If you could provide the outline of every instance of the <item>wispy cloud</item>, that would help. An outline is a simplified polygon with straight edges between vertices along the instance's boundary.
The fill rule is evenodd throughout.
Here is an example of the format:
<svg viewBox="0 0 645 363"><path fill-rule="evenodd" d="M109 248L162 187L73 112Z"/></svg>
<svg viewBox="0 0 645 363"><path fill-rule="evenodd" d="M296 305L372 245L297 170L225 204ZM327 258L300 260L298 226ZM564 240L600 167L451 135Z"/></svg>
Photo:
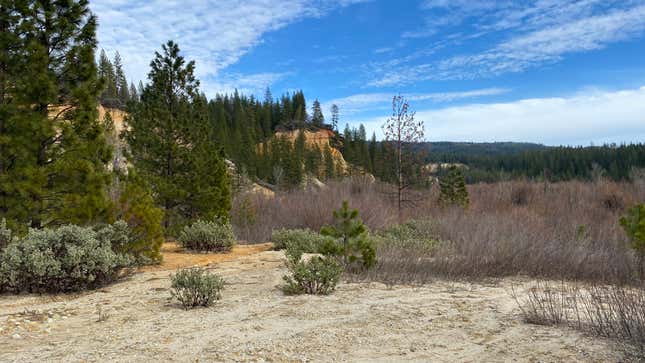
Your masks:
<svg viewBox="0 0 645 363"><path fill-rule="evenodd" d="M201 89L207 94L212 96L216 94L228 94L232 93L236 90L243 94L247 94L262 95L266 88L290 75L290 72L275 73L267 72L268 73L246 74L233 74L220 76L211 80L202 81L202 85Z"/></svg>
<svg viewBox="0 0 645 363"><path fill-rule="evenodd" d="M594 90L581 92L565 97L524 99L506 103L476 104L428 110L419 110L416 115L416 119L425 121L427 139L432 140L469 141L479 142L486 141L529 141L557 145L562 144L587 145L591 142L598 144L607 142L642 141L645 137L645 87L616 91L604 91ZM367 130L379 132L380 126L387 117L385 112L382 117L363 120Z"/></svg>
<svg viewBox="0 0 645 363"><path fill-rule="evenodd" d="M486 22L476 23L474 34L463 35L462 38L477 36L489 32L512 29L515 35L505 38L493 47L479 53L454 56L436 61L411 64L407 59L371 64L370 71L372 76L367 85L379 87L408 84L416 81L435 80L468 79L492 76L510 72L518 72L540 65L559 61L568 54L602 49L610 44L642 36L645 31L645 4L628 0L619 3L608 1L591 0L569 1L544 0L536 2L525 8L517 8L504 3L498 3ZM464 2L464 14L477 14L485 9ZM429 1L426 6L431 7L446 6L457 7L456 11L460 11L458 0L454 6L440 1Z"/></svg>
<svg viewBox="0 0 645 363"><path fill-rule="evenodd" d="M189 2L176 0L141 0L137 1L123 0L93 0L90 6L99 18L98 45L111 53L118 50L124 58L127 75L134 79L145 79L148 71L148 66L156 50L169 39L177 40L180 47L188 59L197 60L197 75L201 78L211 77L212 81L203 82L206 89L211 90L216 86L220 71L235 63L245 54L262 42L263 34L277 30L291 23L310 17L321 17L338 8L367 0L295 0L287 2L268 0L249 0L241 2L237 0L194 0ZM267 77L255 76L263 81Z"/></svg>
<svg viewBox="0 0 645 363"><path fill-rule="evenodd" d="M332 104L336 104L339 108L344 116L352 115L360 112L383 109L389 109L393 95L390 93L363 93L330 100L323 103L322 106L324 110L329 110ZM410 101L430 101L438 103L447 102L464 99L481 97L499 95L509 92L509 89L497 88L487 88L483 89L455 92L424 93L418 94L409 94L404 96Z"/></svg>

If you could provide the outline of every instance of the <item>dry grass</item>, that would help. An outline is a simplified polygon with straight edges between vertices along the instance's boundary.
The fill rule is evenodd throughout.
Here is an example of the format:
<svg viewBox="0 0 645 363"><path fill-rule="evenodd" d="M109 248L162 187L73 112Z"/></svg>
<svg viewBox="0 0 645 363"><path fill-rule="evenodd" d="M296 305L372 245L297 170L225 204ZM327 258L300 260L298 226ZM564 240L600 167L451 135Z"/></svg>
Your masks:
<svg viewBox="0 0 645 363"><path fill-rule="evenodd" d="M622 284L633 282L636 270L634 256L627 246L624 233L618 223L619 218L626 208L645 199L645 187L643 183L583 182L569 182L549 184L516 181L468 186L471 202L469 210L442 208L437 204L438 194L437 188L414 192L411 199L418 201L404 210L403 218L428 219L435 225L434 238L441 241L436 249L420 251L413 246L399 243L381 243L378 254L379 265L367 278L393 282L423 282L437 276L456 278L498 277L521 274L543 278L597 281ZM271 231L278 228L308 228L315 230L331 222L332 210L338 208L343 200L349 200L351 206L360 210L361 217L372 231L380 231L397 222L395 204L386 185L361 181L332 182L324 189L299 191L281 194L272 199L257 195L238 196L234 204L233 223L238 237L250 243L264 242L270 238Z"/></svg>

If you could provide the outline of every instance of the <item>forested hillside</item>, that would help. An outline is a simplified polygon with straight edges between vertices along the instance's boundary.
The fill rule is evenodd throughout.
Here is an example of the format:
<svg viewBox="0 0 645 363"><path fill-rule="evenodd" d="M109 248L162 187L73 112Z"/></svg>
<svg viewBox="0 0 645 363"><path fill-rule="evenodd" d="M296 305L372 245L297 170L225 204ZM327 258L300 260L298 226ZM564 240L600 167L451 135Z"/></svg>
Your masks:
<svg viewBox="0 0 645 363"><path fill-rule="evenodd" d="M606 177L616 181L629 180L638 169L645 167L645 144L611 145L580 147L549 147L532 144L497 143L489 144L468 144L465 148L463 144L433 143L430 147L426 147L425 161L430 162L439 162L462 163L469 167L464 172L467 182L492 182L523 177L541 180L545 178L550 181L579 180L589 180ZM453 152L445 152L445 148Z"/></svg>

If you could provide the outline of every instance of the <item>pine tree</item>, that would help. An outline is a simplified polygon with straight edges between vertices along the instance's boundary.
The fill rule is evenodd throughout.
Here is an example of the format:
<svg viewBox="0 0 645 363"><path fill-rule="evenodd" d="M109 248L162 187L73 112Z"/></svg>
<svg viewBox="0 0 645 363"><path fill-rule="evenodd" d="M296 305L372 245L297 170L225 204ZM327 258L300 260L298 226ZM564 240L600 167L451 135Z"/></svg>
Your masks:
<svg viewBox="0 0 645 363"><path fill-rule="evenodd" d="M373 174L375 174L376 165L375 167L376 162L377 146L378 148L375 132L373 132L373 133L370 140L368 148L369 160L369 166L368 171Z"/></svg>
<svg viewBox="0 0 645 363"><path fill-rule="evenodd" d="M137 89L134 84L134 83L131 82L130 84L130 88L129 92L130 100L137 101L139 101L139 97Z"/></svg>
<svg viewBox="0 0 645 363"><path fill-rule="evenodd" d="M324 175L326 180L330 180L334 178L336 176L336 172L335 168L333 155L331 149L330 145L326 145L324 149L324 157L325 171Z"/></svg>
<svg viewBox="0 0 645 363"><path fill-rule="evenodd" d="M339 116L339 108L336 104L332 104L331 109L331 121L332 129L336 131L338 131Z"/></svg>
<svg viewBox="0 0 645 363"><path fill-rule="evenodd" d="M198 92L199 81L194 77L194 61L186 63L183 57L179 55L180 49L174 42L170 41L162 47L162 53L156 52L148 77L150 82L140 95L141 101L133 104L126 122L128 127L124 135L131 149L131 160L144 178L149 181L158 204L162 206L165 212L164 224L171 234L178 231L189 219L223 217L227 216L230 208L230 190L228 176L221 149L214 141L214 133L209 121L205 118L206 108Z"/></svg>
<svg viewBox="0 0 645 363"><path fill-rule="evenodd" d="M101 89L95 62L96 32L96 17L90 13L87 1L41 1L24 3L19 7L16 2L2 7L2 26L20 37L2 33L2 68L10 70L2 75L2 97L0 146L2 150L0 157L0 218L5 217L12 227L22 227L29 223L33 228L70 223L84 224L107 219L109 204L106 191L109 180L106 165L111 158L110 147L106 144L104 129L98 119L96 100Z"/></svg>
<svg viewBox="0 0 645 363"><path fill-rule="evenodd" d="M115 107L118 103L118 95L116 74L112 63L107 56L104 50L101 50L99 61L98 71L99 77L104 81L104 87L100 97L100 103L107 107Z"/></svg>
<svg viewBox="0 0 645 363"><path fill-rule="evenodd" d="M311 121L314 126L319 127L323 126L324 122L324 116L322 112L320 103L317 99L313 102L312 111L312 117Z"/></svg>
<svg viewBox="0 0 645 363"><path fill-rule="evenodd" d="M146 181L137 174L136 170L131 168L128 173L118 173L117 178L118 185L117 190L115 219L125 221L129 226L131 233L131 243L123 247L125 252L135 256L145 262L158 262L162 259L160 248L164 241L164 237L162 224L163 218L163 211L156 206L151 190Z"/></svg>
<svg viewBox="0 0 645 363"><path fill-rule="evenodd" d="M445 206L452 205L459 205L465 208L469 205L469 199L468 192L465 184L465 180L461 170L454 165L449 167L449 168L447 173L441 177L439 181L440 191L439 203Z"/></svg>
<svg viewBox="0 0 645 363"><path fill-rule="evenodd" d="M317 144L312 147L306 148L305 153L305 157L304 161L305 171L307 174L311 174L316 177L320 177L321 151Z"/></svg>
<svg viewBox="0 0 645 363"><path fill-rule="evenodd" d="M117 50L114 60L113 64L114 68L115 80L116 96L118 100L118 105L120 108L124 108L130 98L129 92L128 85L123 68L121 57Z"/></svg>
<svg viewBox="0 0 645 363"><path fill-rule="evenodd" d="M292 153L285 155L284 161L286 181L289 186L297 186L301 184L303 179L303 166L305 154L305 148L306 148L304 131L301 128L293 144Z"/></svg>
<svg viewBox="0 0 645 363"><path fill-rule="evenodd" d="M321 229L321 235L333 237L339 241L339 245L329 244L323 247L324 254L338 255L342 256L344 262L347 267L353 268L357 265L363 268L371 268L376 262L376 251L374 246L368 238L368 232L367 228L358 217L359 213L357 209L350 209L347 201L343 201L342 206L339 210L333 212L334 220L334 225L326 226Z"/></svg>

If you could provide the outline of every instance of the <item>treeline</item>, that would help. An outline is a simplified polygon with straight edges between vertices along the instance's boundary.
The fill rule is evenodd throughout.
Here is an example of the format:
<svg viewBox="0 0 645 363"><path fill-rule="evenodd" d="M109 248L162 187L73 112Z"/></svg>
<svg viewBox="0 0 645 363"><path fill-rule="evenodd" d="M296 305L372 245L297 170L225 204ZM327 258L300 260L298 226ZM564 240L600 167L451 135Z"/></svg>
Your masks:
<svg viewBox="0 0 645 363"><path fill-rule="evenodd" d="M140 81L138 90L132 82L128 85L121 57L118 51L116 53L112 62L108 57L103 49L100 54L98 65L98 77L103 83L103 89L99 96L99 101L103 106L112 108L125 109L128 102L138 100L138 95L143 89L143 85Z"/></svg>
<svg viewBox="0 0 645 363"><path fill-rule="evenodd" d="M645 144L640 144L611 145L580 147L545 147L538 149L505 154L497 154L492 156L475 153L447 154L438 154L430 151L426 160L432 162L463 163L469 168L464 171L466 179L469 183L483 182L493 182L524 177L539 180L546 179L553 182L576 179L581 180L592 180L601 177L605 177L615 181L624 181L631 180L634 169L645 168Z"/></svg>

